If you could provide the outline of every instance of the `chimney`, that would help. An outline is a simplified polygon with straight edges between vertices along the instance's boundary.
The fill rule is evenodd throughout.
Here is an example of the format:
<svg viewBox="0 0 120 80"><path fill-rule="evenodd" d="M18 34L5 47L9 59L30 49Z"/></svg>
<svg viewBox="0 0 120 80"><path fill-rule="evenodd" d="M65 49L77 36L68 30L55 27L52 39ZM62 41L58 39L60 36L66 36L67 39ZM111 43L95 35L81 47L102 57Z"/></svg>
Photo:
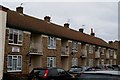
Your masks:
<svg viewBox="0 0 120 80"><path fill-rule="evenodd" d="M65 23L64 26L65 28L69 28L69 23Z"/></svg>
<svg viewBox="0 0 120 80"><path fill-rule="evenodd" d="M81 29L80 27L79 32L83 33L84 29L82 27Z"/></svg>
<svg viewBox="0 0 120 80"><path fill-rule="evenodd" d="M18 13L22 13L23 15L23 7L20 6L16 8L16 10Z"/></svg>
<svg viewBox="0 0 120 80"><path fill-rule="evenodd" d="M113 44L113 41L109 41L109 44Z"/></svg>
<svg viewBox="0 0 120 80"><path fill-rule="evenodd" d="M45 21L50 22L51 17L47 16L45 16L44 19Z"/></svg>
<svg viewBox="0 0 120 80"><path fill-rule="evenodd" d="M93 28L91 28L91 36L95 36L95 33L93 32Z"/></svg>

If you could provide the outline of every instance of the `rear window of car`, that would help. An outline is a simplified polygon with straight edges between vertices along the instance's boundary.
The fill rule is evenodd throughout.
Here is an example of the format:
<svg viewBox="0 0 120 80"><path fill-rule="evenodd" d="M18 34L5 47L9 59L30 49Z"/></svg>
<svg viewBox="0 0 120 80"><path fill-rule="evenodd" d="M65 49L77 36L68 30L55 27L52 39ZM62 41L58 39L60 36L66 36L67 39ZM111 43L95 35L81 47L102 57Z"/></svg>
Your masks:
<svg viewBox="0 0 120 80"><path fill-rule="evenodd" d="M44 75L46 71L47 70L41 69L42 70L38 69L36 69L35 68L34 73L39 74L39 76L44 76Z"/></svg>
<svg viewBox="0 0 120 80"><path fill-rule="evenodd" d="M78 72L82 71L82 68L72 68L68 71L71 72Z"/></svg>

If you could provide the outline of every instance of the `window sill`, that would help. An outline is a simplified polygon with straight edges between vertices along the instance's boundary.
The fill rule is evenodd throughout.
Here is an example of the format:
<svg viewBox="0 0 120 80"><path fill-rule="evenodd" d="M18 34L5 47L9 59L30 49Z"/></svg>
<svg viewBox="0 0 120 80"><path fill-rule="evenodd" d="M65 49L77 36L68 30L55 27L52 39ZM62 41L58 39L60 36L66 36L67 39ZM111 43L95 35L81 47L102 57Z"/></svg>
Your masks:
<svg viewBox="0 0 120 80"><path fill-rule="evenodd" d="M47 48L50 49L55 49L57 48L49 47Z"/></svg>
<svg viewBox="0 0 120 80"><path fill-rule="evenodd" d="M7 70L7 72L22 72L22 70Z"/></svg>
<svg viewBox="0 0 120 80"><path fill-rule="evenodd" d="M20 44L8 43L10 45L18 46L22 46L22 44Z"/></svg>

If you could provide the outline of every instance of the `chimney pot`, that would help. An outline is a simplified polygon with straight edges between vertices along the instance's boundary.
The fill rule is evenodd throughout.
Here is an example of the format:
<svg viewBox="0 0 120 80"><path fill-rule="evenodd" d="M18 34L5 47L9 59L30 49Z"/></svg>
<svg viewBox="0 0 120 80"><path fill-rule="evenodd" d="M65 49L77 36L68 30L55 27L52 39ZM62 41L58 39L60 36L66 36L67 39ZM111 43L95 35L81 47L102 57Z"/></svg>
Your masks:
<svg viewBox="0 0 120 80"><path fill-rule="evenodd" d="M85 29L81 28L80 27L79 32L82 32L82 34L84 30Z"/></svg>
<svg viewBox="0 0 120 80"><path fill-rule="evenodd" d="M18 13L22 13L23 15L23 7L19 6L21 7L17 7L16 10Z"/></svg>
<svg viewBox="0 0 120 80"><path fill-rule="evenodd" d="M45 16L44 19L45 21L50 22L51 17L47 16Z"/></svg>
<svg viewBox="0 0 120 80"><path fill-rule="evenodd" d="M93 32L93 28L91 28L91 36L95 36L95 33Z"/></svg>
<svg viewBox="0 0 120 80"><path fill-rule="evenodd" d="M109 41L109 44L112 44L113 42L114 41Z"/></svg>
<svg viewBox="0 0 120 80"><path fill-rule="evenodd" d="M65 23L64 26L64 27L69 28L69 23Z"/></svg>

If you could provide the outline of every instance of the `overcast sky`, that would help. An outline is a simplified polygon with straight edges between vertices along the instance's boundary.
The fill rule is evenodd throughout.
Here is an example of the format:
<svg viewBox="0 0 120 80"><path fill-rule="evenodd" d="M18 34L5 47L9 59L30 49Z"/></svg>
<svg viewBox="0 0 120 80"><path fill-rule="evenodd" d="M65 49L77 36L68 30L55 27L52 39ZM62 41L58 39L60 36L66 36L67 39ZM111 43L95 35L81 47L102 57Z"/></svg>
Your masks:
<svg viewBox="0 0 120 80"><path fill-rule="evenodd" d="M105 2L103 1L99 2L95 1L87 2L88 1L80 2L39 2L41 1L35 2L23 2L24 12L26 14L36 17L40 19L42 19L47 15L51 16L51 22L61 25L62 25L66 22L68 22L70 24L70 28L74 29L78 31L80 29L78 28L83 28L85 33L90 34L90 30L92 27L95 33L95 37L96 36L105 40L106 41L114 40L118 40L118 2L114 0L110 2L109 1ZM22 2L8 2L5 0L6 1L1 3L1 4L6 7L10 8L11 10L15 10L16 7L20 6L20 3ZM84 25L86 26L81 26Z"/></svg>

